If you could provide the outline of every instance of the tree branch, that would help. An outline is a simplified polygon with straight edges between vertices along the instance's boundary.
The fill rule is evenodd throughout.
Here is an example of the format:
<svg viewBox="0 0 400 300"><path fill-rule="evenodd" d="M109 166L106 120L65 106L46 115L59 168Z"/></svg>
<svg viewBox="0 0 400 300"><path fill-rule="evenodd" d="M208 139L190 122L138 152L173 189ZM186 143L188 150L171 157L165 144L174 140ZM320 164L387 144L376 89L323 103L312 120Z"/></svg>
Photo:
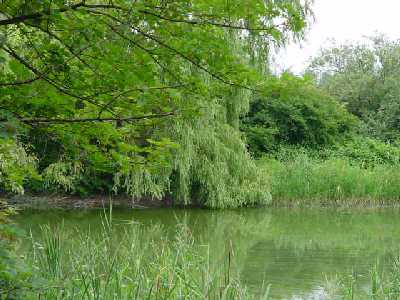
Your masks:
<svg viewBox="0 0 400 300"><path fill-rule="evenodd" d="M147 38L155 42L161 46L169 50L190 63L196 67L200 69L209 75L213 78L227 85L234 86L232 87L237 87L253 91L257 91L256 90L250 87L235 83L231 81L226 79L219 75L211 71L207 68L199 63L198 63L188 56L182 52L173 47L169 46L168 44L154 36L150 34L144 32L140 29L132 26L132 28Z"/></svg>
<svg viewBox="0 0 400 300"><path fill-rule="evenodd" d="M47 123L49 124L72 123L79 123L102 122L122 122L142 120L147 119L151 119L168 117L176 115L175 112L167 112L169 113L152 114L134 117L125 117L117 118L119 117L101 118L72 118L74 119L66 118L18 118L18 120L24 123L31 124ZM6 118L0 118L0 122L7 122L10 121Z"/></svg>
<svg viewBox="0 0 400 300"><path fill-rule="evenodd" d="M236 83L230 81L215 73L211 71L206 67L198 63L184 53L169 45L165 42L150 34L145 32L138 28L134 26L130 25L130 28L150 40L176 54L196 67L202 70L213 78L227 85L253 91L257 91L256 89ZM94 10L87 10L87 12L104 16L120 24L124 24L123 21L107 13ZM115 32L126 39L124 35L115 30Z"/></svg>
<svg viewBox="0 0 400 300"><path fill-rule="evenodd" d="M40 26L38 26L30 24L26 24L27 26L35 28L39 30L50 37L56 40L65 48L78 60L85 66L98 76L99 76L94 68L82 58L80 54L82 53L81 51L77 52L73 49L73 47L65 43L59 36L54 33L49 30L51 29L45 29Z"/></svg>
<svg viewBox="0 0 400 300"><path fill-rule="evenodd" d="M102 108L102 105L98 104L97 102L90 99L88 97L77 95L71 92L65 88L61 86L60 87L57 83L50 79L46 77L44 73L42 73L38 70L32 66L23 58L19 56L16 52L6 45L1 47L3 49L12 57L22 64L23 65L38 77L39 77L47 82L52 86L58 90L60 92L71 97L90 103L98 107ZM108 111L115 115L113 111L108 109Z"/></svg>
<svg viewBox="0 0 400 300"><path fill-rule="evenodd" d="M39 19L46 16L49 16L55 13L63 13L72 10L76 10L79 8L83 7L95 9L99 8L106 9L114 9L123 10L122 7L110 4L98 4L88 5L83 1L70 6L62 7L58 9L48 10L42 10L42 11L26 15L22 15L0 20L0 26L23 23L28 20Z"/></svg>
<svg viewBox="0 0 400 300"><path fill-rule="evenodd" d="M68 7L68 6L60 8L61 9L46 10L26 15L22 15L6 19L0 20L0 26L4 25L17 24L24 22L28 20L37 19L41 18L45 16L49 16L54 13L60 13L79 8L80 7L85 4L83 3L85 2L81 2L74 5Z"/></svg>
<svg viewBox="0 0 400 300"><path fill-rule="evenodd" d="M109 107L121 97L127 94L137 91L142 92L142 93L149 90L157 90L176 89L184 86L186 85L181 84L177 85L165 86L153 87L135 88L123 91L116 95L108 102L104 105L102 109L101 108L98 114L98 118L100 118L105 109L107 109Z"/></svg>
<svg viewBox="0 0 400 300"><path fill-rule="evenodd" d="M139 12L145 14L150 15L169 22L178 23L184 23L192 25L209 25L217 27L228 28L238 30L259 31L270 31L272 28L282 26L285 24L280 24L272 26L266 27L259 27L255 28L243 26L241 26L229 23L220 23L208 20L203 20L175 19L171 18L146 10L139 10Z"/></svg>
<svg viewBox="0 0 400 300"><path fill-rule="evenodd" d="M119 36L144 52L164 71L173 77L177 82L181 82L180 78L173 72L161 63L158 58L156 58L154 54L150 51L152 50L146 48L138 43L132 39L128 37L119 31L115 27L110 24L106 23L107 26L115 33Z"/></svg>

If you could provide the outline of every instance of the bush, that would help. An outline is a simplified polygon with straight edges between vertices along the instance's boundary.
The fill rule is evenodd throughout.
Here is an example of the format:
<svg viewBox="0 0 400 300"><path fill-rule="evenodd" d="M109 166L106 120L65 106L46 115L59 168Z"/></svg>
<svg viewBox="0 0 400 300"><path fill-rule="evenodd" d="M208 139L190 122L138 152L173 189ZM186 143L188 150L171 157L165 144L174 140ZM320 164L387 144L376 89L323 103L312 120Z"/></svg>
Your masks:
<svg viewBox="0 0 400 300"><path fill-rule="evenodd" d="M382 142L374 139L363 137L356 137L338 147L326 151L325 156L330 157L343 158L347 159L353 163L360 164L365 167L378 165L383 164L396 164L400 163L400 148L395 144L391 144Z"/></svg>
<svg viewBox="0 0 400 300"><path fill-rule="evenodd" d="M9 217L10 215L16 212L13 210L4 203L0 203L0 299L5 299L9 300L18 299L23 299L26 294L27 288L29 288L29 282L31 275L30 269L24 263L17 255L15 247L16 241L22 234L15 225L10 222Z"/></svg>
<svg viewBox="0 0 400 300"><path fill-rule="evenodd" d="M18 194L22 194L24 191L24 185L27 179L38 178L40 177L36 172L36 159L28 154L26 150L20 145L10 138L4 138L0 136L0 191L10 192Z"/></svg>
<svg viewBox="0 0 400 300"><path fill-rule="evenodd" d="M310 78L301 78L288 74L284 74L279 78L273 78L268 81L269 85L265 94L257 98L251 103L250 112L242 121L242 129L246 135L249 149L255 156L260 156L264 153L275 151L282 145L291 145L318 148L333 144L344 139L352 130L356 122L355 117L350 114L337 102L316 87Z"/></svg>

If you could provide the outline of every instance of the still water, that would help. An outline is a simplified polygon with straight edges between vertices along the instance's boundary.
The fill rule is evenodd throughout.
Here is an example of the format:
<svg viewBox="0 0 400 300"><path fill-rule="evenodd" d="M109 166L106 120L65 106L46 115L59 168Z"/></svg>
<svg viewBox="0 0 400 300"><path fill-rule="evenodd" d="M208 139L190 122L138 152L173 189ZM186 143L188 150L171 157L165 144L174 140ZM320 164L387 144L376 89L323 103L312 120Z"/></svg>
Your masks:
<svg viewBox="0 0 400 300"><path fill-rule="evenodd" d="M200 244L210 244L211 254L217 256L229 247L235 250L234 258L242 281L256 294L264 283L271 284L271 299L324 299L327 280L355 273L368 284L368 273L377 260L382 268L388 267L393 259L400 253L400 211L392 209L368 210L318 210L270 209L248 209L224 211L164 209L113 210L113 222L122 224L129 220L148 225L158 223L162 224L173 234L177 224L183 222L187 224ZM104 210L69 210L45 211L24 211L17 217L17 221L27 232L31 231L34 236L39 234L40 225L48 224L53 225L63 222L66 229L70 227L89 228L93 231L101 228L101 216Z"/></svg>

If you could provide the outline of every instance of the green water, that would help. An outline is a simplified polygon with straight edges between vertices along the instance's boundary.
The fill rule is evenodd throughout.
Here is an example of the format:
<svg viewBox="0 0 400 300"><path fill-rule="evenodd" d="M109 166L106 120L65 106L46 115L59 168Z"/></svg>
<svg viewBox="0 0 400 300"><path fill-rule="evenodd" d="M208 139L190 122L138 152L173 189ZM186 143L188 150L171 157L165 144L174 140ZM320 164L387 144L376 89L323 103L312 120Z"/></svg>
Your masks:
<svg viewBox="0 0 400 300"><path fill-rule="evenodd" d="M242 280L254 294L259 291L264 282L271 284L272 299L324 299L327 278L331 279L338 275L343 276L354 273L363 278L377 261L382 268L389 265L392 259L400 253L400 211L391 209L338 211L334 210L252 209L224 211L161 209L145 209L141 210L113 210L113 223L123 226L126 221L135 221L146 225L161 223L173 234L177 223L186 222L199 243L210 245L211 256L216 257L227 249L234 248L234 262ZM102 210L60 211L24 211L16 218L19 224L34 236L39 235L39 225L64 223L64 229L76 227L93 232L101 229L101 220ZM368 285L368 280L366 276L364 284Z"/></svg>

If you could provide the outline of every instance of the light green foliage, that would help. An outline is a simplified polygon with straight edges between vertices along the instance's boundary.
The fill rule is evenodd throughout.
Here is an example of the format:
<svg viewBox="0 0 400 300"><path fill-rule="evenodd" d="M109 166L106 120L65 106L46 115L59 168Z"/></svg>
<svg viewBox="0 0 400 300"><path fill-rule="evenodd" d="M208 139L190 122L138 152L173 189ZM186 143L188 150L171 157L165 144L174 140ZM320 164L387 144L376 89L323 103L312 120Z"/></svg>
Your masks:
<svg viewBox="0 0 400 300"><path fill-rule="evenodd" d="M264 93L255 97L251 104L250 112L242 120L242 129L246 135L250 151L257 156L278 150L280 146L293 145L315 148L325 147L341 141L351 132L356 122L355 118L350 114L338 103L328 95L316 87L312 79L308 77L302 78L285 73L279 78L268 78Z"/></svg>
<svg viewBox="0 0 400 300"><path fill-rule="evenodd" d="M369 138L363 137L354 137L354 138L333 149L328 149L324 151L323 156L327 157L346 158L353 164L357 164L363 167L373 167L379 165L390 165L397 166L400 162L400 147L396 144L390 144Z"/></svg>
<svg viewBox="0 0 400 300"><path fill-rule="evenodd" d="M271 183L271 193L276 204L283 202L287 204L331 205L380 205L384 203L394 203L399 200L400 190L399 186L400 171L397 164L380 164L371 166L342 157L337 158L333 157L323 159L318 157L309 156L308 152L297 149L295 156L286 160L264 159L259 162L260 166L269 172Z"/></svg>
<svg viewBox="0 0 400 300"><path fill-rule="evenodd" d="M201 1L102 1L29 1L2 1L0 8L4 17L0 21L0 55L2 71L0 77L0 111L3 124L25 124L25 132L17 130L18 142L30 146L38 161L38 168L44 179L29 187L36 191L47 191L50 186L62 191L84 195L95 193L126 193L136 198L144 197L163 198L175 195L178 203L192 204L193 195L197 204L219 207L264 203L268 200L265 184L246 151L238 131L239 117L246 112L250 94L257 91L262 77L255 64L272 44L282 45L290 39L302 37L311 14L309 1L228 1L223 0Z"/></svg>
<svg viewBox="0 0 400 300"><path fill-rule="evenodd" d="M82 172L82 168L79 162L75 163L68 163L58 162L50 165L43 171L45 188L49 190L56 190L60 189L67 192L73 190L75 188L76 182L79 178Z"/></svg>
<svg viewBox="0 0 400 300"><path fill-rule="evenodd" d="M331 95L344 103L349 111L359 117L365 123L360 129L363 134L386 141L398 140L400 129L398 122L400 91L399 81L400 77L399 59L400 55L400 46L399 41L392 41L382 36L371 37L365 44L334 45L321 51L320 55L313 60L308 71L315 75L321 87Z"/></svg>
<svg viewBox="0 0 400 300"><path fill-rule="evenodd" d="M175 182L176 198L179 203L191 203L213 207L235 207L247 205L266 204L270 202L269 185L264 172L256 167L255 162L251 160L239 132L227 124L220 124L211 118L216 117L206 114L203 118L194 121L190 127L177 124L175 133L180 141L181 147L175 161Z"/></svg>
<svg viewBox="0 0 400 300"><path fill-rule="evenodd" d="M36 166L36 159L28 154L24 148L13 140L9 138L0 138L0 191L6 192L4 191L20 194L24 194L24 183L27 179L31 179L38 176L35 170Z"/></svg>

